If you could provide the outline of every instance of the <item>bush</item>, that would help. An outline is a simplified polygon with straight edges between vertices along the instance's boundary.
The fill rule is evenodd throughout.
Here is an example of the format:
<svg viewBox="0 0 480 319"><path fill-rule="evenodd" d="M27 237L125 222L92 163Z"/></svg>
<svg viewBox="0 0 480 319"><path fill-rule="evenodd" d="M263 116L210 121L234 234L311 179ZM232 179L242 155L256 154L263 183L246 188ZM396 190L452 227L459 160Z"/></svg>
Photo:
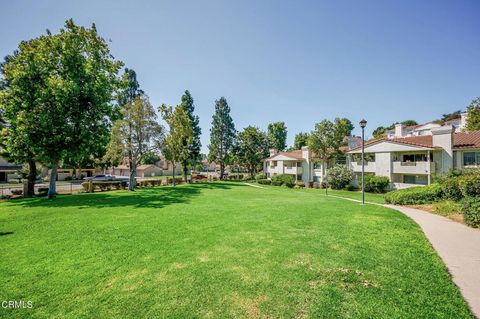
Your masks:
<svg viewBox="0 0 480 319"><path fill-rule="evenodd" d="M295 186L298 188L303 188L305 187L305 183L302 181L295 181Z"/></svg>
<svg viewBox="0 0 480 319"><path fill-rule="evenodd" d="M271 184L271 180L264 178L266 179L261 179L257 180L257 183L266 185L270 185Z"/></svg>
<svg viewBox="0 0 480 319"><path fill-rule="evenodd" d="M266 177L264 173L257 173L255 177L255 179L258 183L258 180L262 179L266 179Z"/></svg>
<svg viewBox="0 0 480 319"><path fill-rule="evenodd" d="M459 180L460 189L463 196L466 197L480 197L480 175L473 175L469 176L465 176Z"/></svg>
<svg viewBox="0 0 480 319"><path fill-rule="evenodd" d="M344 188L348 191L354 191L358 190L358 188L354 186L354 185L350 183L351 184L349 184Z"/></svg>
<svg viewBox="0 0 480 319"><path fill-rule="evenodd" d="M480 227L480 200L479 198L471 197L467 197L462 200L461 205L461 210L464 220L465 223L470 226L475 227Z"/></svg>
<svg viewBox="0 0 480 319"><path fill-rule="evenodd" d="M435 202L441 200L444 196L442 188L439 184L432 184L428 186L413 187L386 193L385 198L386 202L392 204L404 205L421 204L427 204Z"/></svg>
<svg viewBox="0 0 480 319"><path fill-rule="evenodd" d="M21 189L15 189L11 190L12 195L16 195L18 196L23 194L23 190Z"/></svg>
<svg viewBox="0 0 480 319"><path fill-rule="evenodd" d="M326 181L332 189L343 189L352 181L353 177L353 172L344 165L335 165L335 166L328 170L326 177Z"/></svg>
<svg viewBox="0 0 480 319"><path fill-rule="evenodd" d="M457 200L457 201L463 198L462 189L461 191L460 184L460 177L450 177L441 181L442 190L444 193L446 198L453 200Z"/></svg>
<svg viewBox="0 0 480 319"><path fill-rule="evenodd" d="M364 177L365 183L365 191L368 192L379 193L383 193L387 192L388 189L390 184L390 181L388 177L380 176L365 175Z"/></svg>
<svg viewBox="0 0 480 319"><path fill-rule="evenodd" d="M284 174L280 174L278 175L274 175L271 180L271 184L275 186L285 186L291 188L294 186L294 180L293 176Z"/></svg>

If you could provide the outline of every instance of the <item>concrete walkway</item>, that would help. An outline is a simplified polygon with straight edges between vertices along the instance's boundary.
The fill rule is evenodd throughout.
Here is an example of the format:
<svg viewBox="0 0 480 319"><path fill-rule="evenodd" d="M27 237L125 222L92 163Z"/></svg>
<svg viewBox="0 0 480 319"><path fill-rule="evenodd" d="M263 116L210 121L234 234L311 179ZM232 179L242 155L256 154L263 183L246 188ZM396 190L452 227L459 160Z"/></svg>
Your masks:
<svg viewBox="0 0 480 319"><path fill-rule="evenodd" d="M453 221L447 218L420 210L406 207L390 205L383 205L399 211L410 217L420 226L432 245L446 265L452 276L454 282L459 287L462 294L476 317L480 319L480 230L471 228L459 223Z"/></svg>

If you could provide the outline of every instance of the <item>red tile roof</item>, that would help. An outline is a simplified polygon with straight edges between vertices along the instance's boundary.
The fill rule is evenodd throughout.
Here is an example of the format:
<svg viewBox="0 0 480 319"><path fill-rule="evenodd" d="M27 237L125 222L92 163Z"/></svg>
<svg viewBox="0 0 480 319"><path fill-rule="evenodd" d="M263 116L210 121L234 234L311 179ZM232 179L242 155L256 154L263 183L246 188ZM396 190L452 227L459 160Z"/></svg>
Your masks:
<svg viewBox="0 0 480 319"><path fill-rule="evenodd" d="M293 150L295 151L283 152L279 152L276 154L266 159L270 159L276 156L281 155L282 155L296 159L302 159L302 150Z"/></svg>
<svg viewBox="0 0 480 319"><path fill-rule="evenodd" d="M459 132L454 134L454 148L480 148L480 131L474 131L470 132Z"/></svg>
<svg viewBox="0 0 480 319"><path fill-rule="evenodd" d="M376 139L370 140L365 143L365 146L375 144L380 142L385 141L404 144L417 146L429 148L433 148L433 139L432 135L425 135L423 136L417 136L397 138L386 138ZM474 131L470 132L458 132L453 134L453 149L464 148L480 148L480 131ZM362 146L351 149L350 151L357 150Z"/></svg>

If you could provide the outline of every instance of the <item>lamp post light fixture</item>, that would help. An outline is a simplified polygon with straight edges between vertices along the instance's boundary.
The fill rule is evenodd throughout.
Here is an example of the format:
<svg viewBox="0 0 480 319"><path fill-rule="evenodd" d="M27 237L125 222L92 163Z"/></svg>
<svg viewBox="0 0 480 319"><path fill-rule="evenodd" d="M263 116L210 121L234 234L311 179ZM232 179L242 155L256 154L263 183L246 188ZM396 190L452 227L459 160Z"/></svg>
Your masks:
<svg viewBox="0 0 480 319"><path fill-rule="evenodd" d="M362 205L366 204L365 203L365 195L364 176L364 168L365 164L364 149L365 142L364 135L364 130L366 126L367 122L365 119L362 119L359 123L362 130Z"/></svg>

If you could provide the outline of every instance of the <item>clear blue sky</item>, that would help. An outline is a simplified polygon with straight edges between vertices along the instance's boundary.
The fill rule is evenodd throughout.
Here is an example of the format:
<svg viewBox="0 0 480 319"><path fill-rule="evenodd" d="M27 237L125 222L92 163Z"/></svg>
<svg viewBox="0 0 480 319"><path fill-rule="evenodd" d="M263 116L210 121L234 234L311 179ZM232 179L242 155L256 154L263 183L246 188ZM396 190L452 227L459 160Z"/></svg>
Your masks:
<svg viewBox="0 0 480 319"><path fill-rule="evenodd" d="M55 33L67 18L73 18L78 24L89 25L94 21L100 34L111 41L111 50L114 56L136 71L141 85L154 105L178 103L184 90L189 89L195 100L203 132L202 143L206 149L215 99L225 95L228 100L237 129L252 125L265 129L269 122L284 121L289 129L288 142L292 144L294 133L312 130L315 123L325 118L346 117L357 123L363 117L368 120L367 135L377 126L407 119L423 122L437 118L443 113L465 108L473 98L480 95L480 6L479 0L380 1L128 1L1 1L0 52L2 56L11 53L20 41L40 35L47 27Z"/></svg>

